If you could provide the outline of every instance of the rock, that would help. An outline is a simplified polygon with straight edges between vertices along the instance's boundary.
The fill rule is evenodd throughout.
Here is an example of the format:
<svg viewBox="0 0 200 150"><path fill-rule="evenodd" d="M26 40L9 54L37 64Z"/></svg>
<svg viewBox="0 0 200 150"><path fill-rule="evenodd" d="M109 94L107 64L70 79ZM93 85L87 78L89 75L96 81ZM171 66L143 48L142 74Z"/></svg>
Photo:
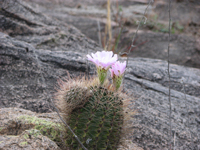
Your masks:
<svg viewBox="0 0 200 150"><path fill-rule="evenodd" d="M135 43L136 47L131 53L130 56L133 57L138 57L151 58L158 59L167 60L168 44L168 34L164 33L157 33L149 31L140 31L137 38ZM199 68L200 64L199 60L200 56L199 52L197 48L197 42L194 36L193 36L185 34L176 35L178 34L173 34L171 35L170 48L170 62L175 64L182 65L190 67L194 67ZM124 38L122 42L125 45L129 45L132 41L128 38ZM128 33L129 37L133 37L134 33Z"/></svg>
<svg viewBox="0 0 200 150"><path fill-rule="evenodd" d="M0 33L0 38L1 44L0 44L1 72L1 81L0 88L2 92L0 106L3 107L17 107L24 108L35 111L40 112L47 112L51 111L47 105L47 94L45 94L45 86L52 92L55 91L55 87L57 80L63 77L67 77L67 69L71 74L75 75L86 72L86 63L85 58L81 58L87 54L70 51L63 52L59 51L53 52L49 50L35 49L33 45L14 39L4 34ZM44 84L43 80L45 80L45 85Z"/></svg>
<svg viewBox="0 0 200 150"><path fill-rule="evenodd" d="M1 110L7 107L14 107L27 109L36 112L48 112L52 111L50 100L55 92L58 79L68 78L67 70L74 77L83 74L95 75L95 66L89 63L87 68L86 54L102 49L93 41L88 39L75 28L60 21L48 17L37 11L37 7L34 9L26 3L21 1L17 1L16 6L0 10L0 16L4 22L0 22L1 31L0 36L0 92L0 104ZM200 111L200 70L197 69L170 64L171 85L172 123L172 136L170 136L168 89L168 85L167 62L162 60L143 58L130 58L124 82L124 91L131 95L132 101L129 107L133 110L138 112L130 118L130 124L133 130L128 140L132 140L133 143L144 149L168 149L168 139L173 139L172 143L172 147L178 149L187 149L195 150L200 148L200 125L199 121ZM32 129L33 124L28 121L26 126L17 126L15 122L9 122L1 132L11 132L13 129L18 128L16 134L23 134L22 127L26 130ZM124 60L124 58L119 59Z"/></svg>
<svg viewBox="0 0 200 150"><path fill-rule="evenodd" d="M56 131L55 124L56 123L58 123L58 119L55 117L55 113L49 114L45 114L41 115L30 111L17 108L3 108L5 109L0 109L1 114L0 119L0 149L5 150L3 149L11 150L9 149L26 150L34 150L38 149L43 150L60 150L60 149L56 143L52 140L54 140L52 135L53 131ZM50 130L54 130L50 132L49 133ZM50 140L51 137L53 139L51 140Z"/></svg>
<svg viewBox="0 0 200 150"><path fill-rule="evenodd" d="M200 20L199 13L200 7L199 9L200 2L198 1L191 1L183 0L180 2L176 1L173 1L171 4L171 15L172 13L171 18L174 22L179 22L185 25L188 24L193 23L197 25L198 27L200 24ZM165 21L168 20L168 14L164 11L162 10L167 10L168 8L168 2L164 1L165 0L160 0L159 2L158 0L155 10L155 12L160 15L158 15L158 19L161 20Z"/></svg>
<svg viewBox="0 0 200 150"><path fill-rule="evenodd" d="M54 18L65 22L68 24L75 26L77 28L88 37L99 43L97 21L101 22L100 23L101 30L102 34L103 37L105 29L104 27L107 22L107 18L106 20L107 13L106 8L107 0L98 1L89 1L85 0L83 1L79 0L75 1L68 0L58 3L57 4L54 0L54 3L52 8L52 4L47 1L43 1L41 2L37 1L32 4L35 5L35 3L39 4L40 10L46 14L53 17ZM121 15L123 12L123 18L121 22L116 21L117 11L118 10L114 7L117 5L116 2L112 2L113 5L112 10L112 18L111 25L113 29L113 34L118 33L119 33L119 23L122 23L125 19L128 23L130 22L135 24L135 20L136 21L142 16L144 11L146 8L148 1L144 0L133 0L129 1L123 0L119 0L118 4L121 10ZM148 13L152 11L152 7L150 5ZM81 6L79 7L77 9L77 6ZM28 1L30 0L25 0ZM48 8L50 7L51 9ZM125 29L128 30L130 29Z"/></svg>
<svg viewBox="0 0 200 150"><path fill-rule="evenodd" d="M125 140L123 145L120 145L118 149L119 150L144 150L144 149L140 147L136 144L134 143L130 140Z"/></svg>
<svg viewBox="0 0 200 150"><path fill-rule="evenodd" d="M199 45L197 40L200 35L200 31L199 2L195 1L194 2L185 0L181 2L172 2L171 7L172 27L171 31L172 33L171 37L170 54L170 61L175 64L198 68L200 67L199 58L200 60L199 48L194 45ZM39 2L41 8L44 13L49 15L56 19L63 21L76 27L83 33L92 39L99 43L98 32L98 28L97 21L101 22L100 23L100 28L103 38L105 29L104 29L106 22L106 1L88 1L86 0L82 1L78 0L73 2L69 0L65 2L65 6L60 0L61 3L54 4L49 10L51 4L47 1ZM137 48L131 53L131 57L141 57L158 59L167 60L168 32L168 12L167 14L168 7L168 2L162 1L156 1L151 4L155 7L149 7L146 17L148 18L146 24L142 24L139 30L139 33L136 39L136 43ZM148 1L140 1L140 3L134 0L128 1L120 0L118 4L119 4L121 9L123 13L121 21L116 21L116 11L115 4L113 1L112 14L112 22L113 36L120 34L119 23L125 22L124 29L121 36L121 39L118 46L118 52L124 49L128 49L126 47L130 45L133 35L137 26L136 21L140 20L147 6ZM81 8L76 8L77 4L81 4ZM149 32L150 28L153 32Z"/></svg>
<svg viewBox="0 0 200 150"><path fill-rule="evenodd" d="M26 130L28 131L24 131L21 135L17 136L1 136L0 134L0 149L2 150L6 149L7 150L15 149L20 150L60 150L60 149L56 144L56 143L52 141L45 136L44 136L37 130Z"/></svg>
<svg viewBox="0 0 200 150"><path fill-rule="evenodd" d="M198 119L200 115L200 83L200 70L176 65L170 64L171 86L172 124L172 137L169 136L170 133L169 114L168 85L167 62L162 61L160 60L139 58L130 59L129 67L127 73L125 77L125 83L124 85L126 90L132 93L133 103L130 107L134 110L138 110L136 114L133 118L133 132L132 137L133 141L137 141L138 145L146 149L165 149L169 146L167 146L169 138L175 143L174 147L178 149L189 149L193 150L199 149L200 137L200 125ZM157 74L155 77L155 73Z"/></svg>
<svg viewBox="0 0 200 150"><path fill-rule="evenodd" d="M8 7L0 9L0 16L1 20L0 25L0 30L7 34L0 33L0 65L1 63L0 72L1 79L0 84L1 96L0 107L15 107L24 108L39 112L50 112L50 110L47 103L48 97L51 93L45 94L45 85L51 92L55 91L55 85L58 79L68 76L66 69L75 76L82 74L87 70L85 58L85 55L95 49L100 51L100 49L94 41L88 39L75 28L66 24L50 18L33 9L32 7L22 1L12 1L14 4ZM68 56L69 60L65 61ZM13 39L9 36L15 37ZM44 86L44 79L46 83ZM7 4L7 1L3 2Z"/></svg>
<svg viewBox="0 0 200 150"><path fill-rule="evenodd" d="M0 11L0 16L1 20L0 25L0 31L5 33L18 39L32 44L37 48L41 49L45 49L59 51L75 51L85 52L85 46L89 52L95 49L100 49L95 42L87 38L78 30L72 26L66 24L55 19L50 18L39 11L37 7L33 8L28 4L23 1L18 0L16 1L10 0L9 2L5 1L4 3L12 3L7 7L3 7Z"/></svg>

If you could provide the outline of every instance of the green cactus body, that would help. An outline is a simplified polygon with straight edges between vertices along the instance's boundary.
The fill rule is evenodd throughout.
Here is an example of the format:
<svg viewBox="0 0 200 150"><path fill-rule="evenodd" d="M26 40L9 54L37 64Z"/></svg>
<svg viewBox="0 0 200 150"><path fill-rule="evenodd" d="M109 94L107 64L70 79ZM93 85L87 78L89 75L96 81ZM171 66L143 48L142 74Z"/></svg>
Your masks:
<svg viewBox="0 0 200 150"><path fill-rule="evenodd" d="M119 142L120 138L120 134L122 123L123 125L122 106L122 102L120 102L119 98L114 96L112 92L109 93L108 91L104 89L99 87L96 87L91 89L93 95L90 97L83 107L73 110L69 116L70 118L68 122L71 127L73 127L74 132L78 136L85 146L92 150L95 149L102 150L107 149L114 150ZM75 138L73 137L69 131L67 135L70 135L67 140L67 145L68 145L73 149L78 149L79 145Z"/></svg>
<svg viewBox="0 0 200 150"><path fill-rule="evenodd" d="M116 150L120 140L121 131L123 123L124 116L123 115L123 107L122 98L112 91L106 88L98 86L91 86L87 88L87 91L84 87L80 93L81 88L73 88L73 90L68 90L65 94L69 96L64 97L62 104L67 103L71 104L72 102L76 102L78 107L74 107L73 110L67 112L67 118L65 119L70 126L83 144L90 150L95 150L93 149L102 150ZM78 149L79 150L83 150L75 138L69 130L67 130L67 134L66 145L74 150ZM77 98L79 92L82 96L84 92L85 93L90 93L83 96ZM64 110L64 107L59 107L63 110Z"/></svg>

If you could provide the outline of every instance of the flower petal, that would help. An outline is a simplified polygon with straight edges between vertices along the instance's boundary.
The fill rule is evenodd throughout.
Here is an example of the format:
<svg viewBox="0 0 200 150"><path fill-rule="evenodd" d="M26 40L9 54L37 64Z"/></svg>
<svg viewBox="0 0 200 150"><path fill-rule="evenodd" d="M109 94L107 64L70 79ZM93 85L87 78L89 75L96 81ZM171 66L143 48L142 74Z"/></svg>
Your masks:
<svg viewBox="0 0 200 150"><path fill-rule="evenodd" d="M113 57L113 52L111 51L102 51L100 52L98 51L94 54L93 52L90 57L90 55L87 55L88 59L89 60L95 63L96 65L96 66L106 69L106 70L117 61L117 57L116 53Z"/></svg>
<svg viewBox="0 0 200 150"><path fill-rule="evenodd" d="M125 71L126 65L126 61L125 61L122 63L121 63L118 61L116 62L112 65L112 69L114 73L114 75L118 76L122 75Z"/></svg>

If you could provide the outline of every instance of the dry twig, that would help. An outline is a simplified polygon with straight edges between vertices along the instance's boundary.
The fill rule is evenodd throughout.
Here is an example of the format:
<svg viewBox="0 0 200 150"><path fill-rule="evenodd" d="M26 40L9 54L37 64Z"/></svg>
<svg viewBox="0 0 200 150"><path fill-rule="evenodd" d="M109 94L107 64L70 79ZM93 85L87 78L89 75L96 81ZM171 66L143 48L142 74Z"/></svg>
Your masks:
<svg viewBox="0 0 200 150"><path fill-rule="evenodd" d="M172 146L171 147L172 132L171 116L171 108L172 110L171 106L172 108L171 103L171 89L170 84L171 86L170 75L170 58L169 54L170 50L170 44L171 30L171 17L170 10L171 4L171 0L169 0L168 10L169 14L169 29L168 44L168 78L169 76L168 80L169 78L168 84L169 82L169 112L170 110L169 115L170 126L169 141L169 149L171 150Z"/></svg>

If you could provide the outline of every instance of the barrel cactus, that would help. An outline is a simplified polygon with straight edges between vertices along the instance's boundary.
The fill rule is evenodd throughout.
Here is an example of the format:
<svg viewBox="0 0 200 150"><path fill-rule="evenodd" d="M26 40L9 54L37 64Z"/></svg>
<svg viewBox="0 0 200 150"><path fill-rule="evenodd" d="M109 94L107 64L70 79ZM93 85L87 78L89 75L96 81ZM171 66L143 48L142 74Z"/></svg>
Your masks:
<svg viewBox="0 0 200 150"><path fill-rule="evenodd" d="M100 80L96 79L85 80L85 78L74 80L70 79L69 81L60 83L60 88L56 96L58 108L63 112L63 117L79 138L82 143L86 146L88 150L95 150L93 149L102 150L113 150L117 149L121 136L124 119L124 114L123 105L124 97L119 91L117 92L106 80L103 86L99 81ZM67 146L74 150L77 149L81 150L81 146L79 144L67 128L66 133L67 136L65 141Z"/></svg>
<svg viewBox="0 0 200 150"><path fill-rule="evenodd" d="M117 149L122 133L122 129L124 122L125 117L123 108L124 104L124 95L119 90L122 84L122 81L126 66L126 62L120 63L117 59L117 55L107 51L100 52L96 52L95 54L87 55L87 58L96 65L98 76L98 78L94 79L87 80L84 78L75 80L70 78L67 82L60 82L60 88L57 93L56 98L58 101L57 105L60 110L64 113L63 117L67 123L72 129L81 142L86 146L88 150L113 150ZM77 149L81 150L82 148L70 130L66 129L66 139L65 141L67 146L74 150ZM110 69L111 75L113 81L113 85L108 82L107 77L107 72L112 65L112 69Z"/></svg>

